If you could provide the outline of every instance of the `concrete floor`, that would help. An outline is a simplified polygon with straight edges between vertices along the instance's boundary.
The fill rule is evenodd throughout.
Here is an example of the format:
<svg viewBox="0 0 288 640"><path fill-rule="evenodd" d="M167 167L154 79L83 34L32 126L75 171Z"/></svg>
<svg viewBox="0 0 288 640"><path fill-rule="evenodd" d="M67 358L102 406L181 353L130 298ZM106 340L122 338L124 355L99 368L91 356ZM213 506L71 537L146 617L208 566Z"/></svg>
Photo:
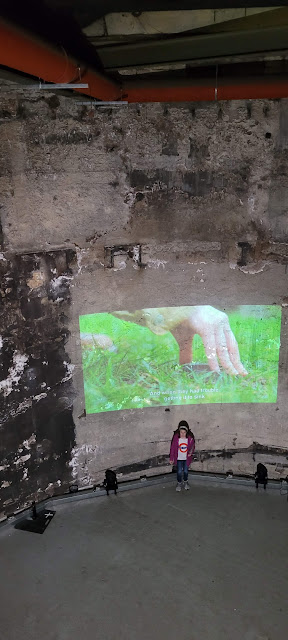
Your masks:
<svg viewBox="0 0 288 640"><path fill-rule="evenodd" d="M287 637L288 619L287 595L288 591L287 557L288 551L288 505L285 497L248 490L201 486L192 486L190 492L176 493L174 485L150 487L95 499L57 506L57 514L43 536L5 528L0 534L1 572L0 595L0 636L1 640L130 640L281 640Z"/></svg>

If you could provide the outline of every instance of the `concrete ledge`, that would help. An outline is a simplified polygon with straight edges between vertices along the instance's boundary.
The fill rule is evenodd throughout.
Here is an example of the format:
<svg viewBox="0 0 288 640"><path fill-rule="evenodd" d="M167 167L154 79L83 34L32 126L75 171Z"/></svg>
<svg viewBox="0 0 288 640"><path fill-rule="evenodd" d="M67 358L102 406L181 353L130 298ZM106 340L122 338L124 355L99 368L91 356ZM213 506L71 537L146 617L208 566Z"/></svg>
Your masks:
<svg viewBox="0 0 288 640"><path fill-rule="evenodd" d="M219 488L224 488L253 491L257 493L253 476L249 478L239 476L227 477L223 475L213 475L195 472L190 474L190 486L203 486ZM38 504L38 511L40 512L45 509L53 508L56 509L58 505L79 501L89 500L107 495L106 490L101 487L95 489L91 488L83 489L75 493L69 493L50 498ZM157 476L144 476L135 480L119 483L118 490L119 493L152 486L172 484L176 483L176 473L170 473ZM285 481L269 480L265 493L273 494L278 493L288 498L288 485ZM0 522L0 530L8 526L13 526L22 519L27 517L31 509L28 508L12 515ZM264 488L260 485L258 491L263 492Z"/></svg>

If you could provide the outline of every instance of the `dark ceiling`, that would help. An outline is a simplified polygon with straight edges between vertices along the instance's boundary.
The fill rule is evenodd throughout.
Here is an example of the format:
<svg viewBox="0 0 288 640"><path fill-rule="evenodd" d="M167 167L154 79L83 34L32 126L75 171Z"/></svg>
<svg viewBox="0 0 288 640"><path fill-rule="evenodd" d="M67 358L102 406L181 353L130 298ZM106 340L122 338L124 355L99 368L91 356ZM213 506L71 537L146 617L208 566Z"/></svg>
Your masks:
<svg viewBox="0 0 288 640"><path fill-rule="evenodd" d="M288 0L187 0L24 0L0 0L0 15L12 18L14 22L40 29L45 27L43 21L48 20L48 24L52 27L54 19L54 28L57 29L57 21L63 28L67 20L66 28L70 28L74 21L82 28L99 18L109 13L116 12L128 12L137 13L145 11L170 11L216 9L251 7L276 7L288 5Z"/></svg>
<svg viewBox="0 0 288 640"><path fill-rule="evenodd" d="M46 0L46 5L54 9L64 9L74 16L82 27L83 27L100 17L113 12L130 12L157 11L211 9L238 8L245 7L286 6L287 0L280 0L280 2L269 2L269 0L167 0L84 0Z"/></svg>

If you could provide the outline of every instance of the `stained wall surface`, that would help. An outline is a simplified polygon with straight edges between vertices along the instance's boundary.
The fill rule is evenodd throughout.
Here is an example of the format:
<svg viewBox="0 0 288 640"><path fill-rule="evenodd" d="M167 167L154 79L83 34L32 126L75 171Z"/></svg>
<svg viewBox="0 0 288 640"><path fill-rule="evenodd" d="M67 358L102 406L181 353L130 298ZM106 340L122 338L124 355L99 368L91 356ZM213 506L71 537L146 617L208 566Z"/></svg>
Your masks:
<svg viewBox="0 0 288 640"><path fill-rule="evenodd" d="M8 513L46 495L63 492L75 479L83 486L101 481L108 465L126 477L165 470L171 435L179 419L187 419L195 431L197 456L193 464L196 470L251 474L259 460L268 466L270 477L287 476L288 452L286 387L287 369L287 278L288 242L287 220L288 194L287 183L288 101L266 101L168 105L136 105L110 110L77 105L75 99L6 87L0 98L1 314L2 421L1 430L2 513ZM138 308L204 304L222 308L245 304L282 304L282 325L277 404L240 404L163 407L85 415L85 408L78 319L80 314Z"/></svg>

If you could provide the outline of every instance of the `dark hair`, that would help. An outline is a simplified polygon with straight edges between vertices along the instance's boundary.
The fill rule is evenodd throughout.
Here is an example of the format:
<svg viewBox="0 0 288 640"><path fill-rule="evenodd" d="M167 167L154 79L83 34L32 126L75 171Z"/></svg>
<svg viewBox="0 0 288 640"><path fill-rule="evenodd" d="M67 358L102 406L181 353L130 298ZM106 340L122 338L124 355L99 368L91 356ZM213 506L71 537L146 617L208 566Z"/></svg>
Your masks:
<svg viewBox="0 0 288 640"><path fill-rule="evenodd" d="M180 429L183 428L187 429L187 437L189 436L193 438L195 441L195 437L193 433L190 429L188 422L185 420L181 420L178 425L177 429L174 432L175 436L176 434L180 435Z"/></svg>
<svg viewBox="0 0 288 640"><path fill-rule="evenodd" d="M189 430L189 425L187 421L185 420L181 420L178 425L179 430L182 427L184 427Z"/></svg>

